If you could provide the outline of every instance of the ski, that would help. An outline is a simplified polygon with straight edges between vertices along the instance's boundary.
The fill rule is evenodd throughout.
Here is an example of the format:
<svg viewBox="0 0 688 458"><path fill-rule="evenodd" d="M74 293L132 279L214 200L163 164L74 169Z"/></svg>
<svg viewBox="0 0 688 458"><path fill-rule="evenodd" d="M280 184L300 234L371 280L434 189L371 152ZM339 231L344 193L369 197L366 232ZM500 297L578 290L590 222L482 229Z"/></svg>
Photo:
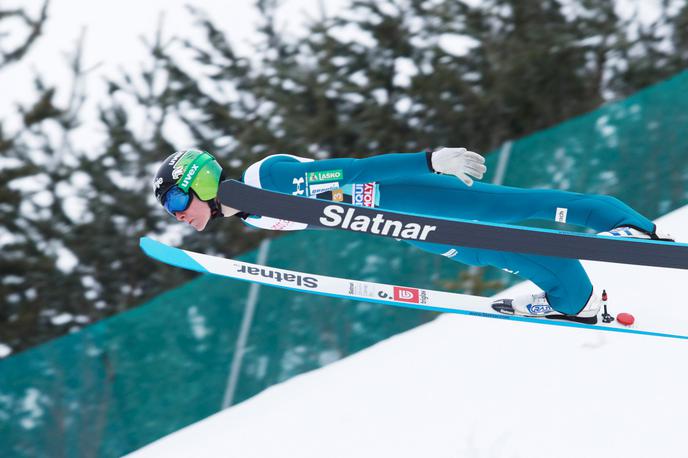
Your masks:
<svg viewBox="0 0 688 458"><path fill-rule="evenodd" d="M548 256L660 267L688 269L688 244L649 240L620 238L573 232L534 228L502 224L487 223L458 219L445 219L353 205L344 203L297 196L256 188L235 180L227 180L220 183L219 199L224 204L251 214L265 216L307 224L314 227L340 229L411 241L420 241L457 246Z"/></svg>
<svg viewBox="0 0 688 458"><path fill-rule="evenodd" d="M400 307L433 311L540 324L590 329L680 339L688 339L688 335L659 332L655 330L624 326L617 322L592 324L510 315L491 311L492 299L485 297L342 278L282 269L198 253L173 247L144 236L140 241L140 248L150 257L164 263L186 269L233 279L258 283L269 286L283 288L304 293L321 295L338 298L376 303Z"/></svg>

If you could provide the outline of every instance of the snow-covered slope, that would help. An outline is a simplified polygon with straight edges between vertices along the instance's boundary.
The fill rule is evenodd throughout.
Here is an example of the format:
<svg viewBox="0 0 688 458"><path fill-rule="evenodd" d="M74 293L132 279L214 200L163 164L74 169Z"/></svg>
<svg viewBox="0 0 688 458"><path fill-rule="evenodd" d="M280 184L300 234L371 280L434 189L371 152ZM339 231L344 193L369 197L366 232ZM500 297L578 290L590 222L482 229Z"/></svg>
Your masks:
<svg viewBox="0 0 688 458"><path fill-rule="evenodd" d="M509 457L546 458L688 456L684 440L688 405L688 341L564 328L455 315L442 315L435 321L384 341L355 355L273 387L247 401L160 440L128 456L138 458L169 457L297 457L301 458L366 457ZM595 284L608 290L613 311L631 311L639 322L659 322L664 315L683 320L688 302L683 294L688 284L688 271L647 268L591 262L585 264ZM688 206L658 220L659 226L682 240L688 240ZM528 281L508 290L508 294L536 289Z"/></svg>

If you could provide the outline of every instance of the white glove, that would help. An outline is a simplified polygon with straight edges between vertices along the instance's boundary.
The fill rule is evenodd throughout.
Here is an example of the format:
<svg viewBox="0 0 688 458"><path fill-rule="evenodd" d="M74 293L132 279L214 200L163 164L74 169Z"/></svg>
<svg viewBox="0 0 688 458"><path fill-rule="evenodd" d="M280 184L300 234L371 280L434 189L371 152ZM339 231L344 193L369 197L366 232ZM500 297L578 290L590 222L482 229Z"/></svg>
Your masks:
<svg viewBox="0 0 688 458"><path fill-rule="evenodd" d="M463 148L442 148L432 153L431 158L432 167L437 172L445 174L455 175L468 186L472 186L473 181L468 175L475 177L477 179L481 179L486 171L485 160L481 155Z"/></svg>

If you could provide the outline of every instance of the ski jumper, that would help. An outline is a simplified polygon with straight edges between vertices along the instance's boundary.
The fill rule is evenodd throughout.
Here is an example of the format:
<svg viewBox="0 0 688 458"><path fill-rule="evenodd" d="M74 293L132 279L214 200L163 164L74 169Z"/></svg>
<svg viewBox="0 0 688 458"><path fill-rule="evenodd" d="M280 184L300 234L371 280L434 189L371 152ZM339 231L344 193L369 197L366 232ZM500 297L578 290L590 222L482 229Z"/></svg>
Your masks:
<svg viewBox="0 0 688 458"><path fill-rule="evenodd" d="M512 224L529 220L546 220L570 223L591 228L599 233L621 226L633 226L648 232L654 232L655 224L613 196L589 195L558 190L540 189L525 189L475 182L471 188L452 175L439 175L433 171L429 152L387 154L360 159L344 158L315 161L290 155L272 155L246 169L242 179L246 184L278 192L437 217L458 218L487 222ZM529 279L546 292L548 301L555 310L565 314L578 314L592 294L593 287L579 260L497 251L404 240L425 251L441 255L455 261L474 266L494 266ZM277 230L299 230L308 228L305 224L254 215L245 215L244 222L255 227Z"/></svg>

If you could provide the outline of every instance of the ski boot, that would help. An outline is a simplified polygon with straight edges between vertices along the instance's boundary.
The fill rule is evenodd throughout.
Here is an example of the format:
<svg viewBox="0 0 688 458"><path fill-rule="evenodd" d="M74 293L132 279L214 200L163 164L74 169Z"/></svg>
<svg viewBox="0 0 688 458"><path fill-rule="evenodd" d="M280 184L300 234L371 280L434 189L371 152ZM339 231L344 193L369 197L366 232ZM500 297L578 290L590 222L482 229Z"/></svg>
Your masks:
<svg viewBox="0 0 688 458"><path fill-rule="evenodd" d="M674 238L669 233L659 233L655 230L652 234L630 226L621 226L610 230L598 233L597 235L604 236L615 237L634 238L652 240L660 241L675 242Z"/></svg>
<svg viewBox="0 0 688 458"><path fill-rule="evenodd" d="M593 293L583 309L577 315L567 315L553 309L547 300L545 291L540 293L523 295L512 299L501 299L497 300L492 303L492 308L499 313L529 317L540 317L548 319L555 319L573 321L588 324L597 324L597 315L601 307L601 302L598 296Z"/></svg>

